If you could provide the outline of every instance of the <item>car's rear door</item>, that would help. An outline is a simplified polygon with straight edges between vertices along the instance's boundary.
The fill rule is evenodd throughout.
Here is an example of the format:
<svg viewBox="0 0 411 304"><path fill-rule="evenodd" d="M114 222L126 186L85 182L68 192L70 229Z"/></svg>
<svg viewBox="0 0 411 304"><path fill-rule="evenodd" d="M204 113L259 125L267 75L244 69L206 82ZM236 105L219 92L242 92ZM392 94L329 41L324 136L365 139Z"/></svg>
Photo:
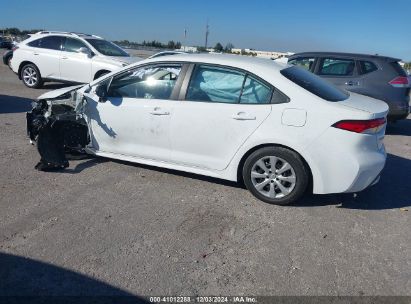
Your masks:
<svg viewBox="0 0 411 304"><path fill-rule="evenodd" d="M35 46L31 48L30 52L32 52L31 61L39 68L40 72L42 78L60 79L59 61L61 53L61 49L64 38L63 36L54 35L50 35L37 40Z"/></svg>
<svg viewBox="0 0 411 304"><path fill-rule="evenodd" d="M98 151L154 160L165 161L170 161L170 143L169 139L173 100L178 98L178 82L183 65L166 63L164 64L154 64L128 70L113 77L109 82L108 97L105 102L100 102L95 92L86 95L88 101L86 114L91 130L92 147Z"/></svg>
<svg viewBox="0 0 411 304"><path fill-rule="evenodd" d="M315 73L321 77L331 82L341 88L350 91L361 93L363 90L364 83L363 78L359 75L355 60L351 58L324 57L323 57L319 59Z"/></svg>
<svg viewBox="0 0 411 304"><path fill-rule="evenodd" d="M180 95L181 102L175 104L173 111L170 129L170 136L173 162L181 165L212 170L222 170L226 168L237 151L246 140L261 124L267 118L271 111L271 105L272 89L270 85L252 75L234 68L201 64L191 66L190 70L191 76L188 81L187 76Z"/></svg>
<svg viewBox="0 0 411 304"><path fill-rule="evenodd" d="M85 48L90 49L81 40L74 38L66 37L61 54L60 61L60 72L62 80L71 81L82 83L86 83L92 81L92 58L87 54L80 52L80 48ZM90 52L91 55L91 49Z"/></svg>

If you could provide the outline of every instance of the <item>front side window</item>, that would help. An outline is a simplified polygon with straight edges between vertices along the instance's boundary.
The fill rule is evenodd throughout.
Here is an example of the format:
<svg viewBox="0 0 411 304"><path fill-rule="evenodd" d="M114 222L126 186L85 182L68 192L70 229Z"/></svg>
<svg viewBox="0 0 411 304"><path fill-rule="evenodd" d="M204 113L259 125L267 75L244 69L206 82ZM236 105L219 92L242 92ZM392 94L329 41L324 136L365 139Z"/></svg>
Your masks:
<svg viewBox="0 0 411 304"><path fill-rule="evenodd" d="M324 58L322 61L319 72L320 75L341 76L349 76L353 75L355 64L354 60L346 59Z"/></svg>
<svg viewBox="0 0 411 304"><path fill-rule="evenodd" d="M61 51L61 48L64 37L60 36L48 36L40 39L38 47L46 49L57 50Z"/></svg>
<svg viewBox="0 0 411 304"><path fill-rule="evenodd" d="M267 104L271 102L272 88L254 77L243 72L227 68L215 67L204 65L200 65L195 68L186 95L186 100L193 101L229 103L260 104Z"/></svg>
<svg viewBox="0 0 411 304"><path fill-rule="evenodd" d="M349 94L335 86L329 82L314 74L299 67L293 66L280 71L281 74L296 84L308 91L326 100L335 102L344 100L348 98Z"/></svg>
<svg viewBox="0 0 411 304"><path fill-rule="evenodd" d="M316 59L312 57L310 58L300 58L292 59L288 61L289 64L298 66L307 70L312 70L315 60Z"/></svg>
<svg viewBox="0 0 411 304"><path fill-rule="evenodd" d="M115 76L114 77L110 85L108 92L108 97L120 97L146 99L170 99L173 90L181 71L181 65L164 65L160 66L152 66L137 68Z"/></svg>
<svg viewBox="0 0 411 304"><path fill-rule="evenodd" d="M129 54L113 43L110 42L102 39L84 39L89 43L100 53L107 56L114 56L129 57Z"/></svg>
<svg viewBox="0 0 411 304"><path fill-rule="evenodd" d="M66 38L64 45L64 51L71 52L79 52L80 48L84 47L87 48L88 48L83 42L77 39L70 38Z"/></svg>

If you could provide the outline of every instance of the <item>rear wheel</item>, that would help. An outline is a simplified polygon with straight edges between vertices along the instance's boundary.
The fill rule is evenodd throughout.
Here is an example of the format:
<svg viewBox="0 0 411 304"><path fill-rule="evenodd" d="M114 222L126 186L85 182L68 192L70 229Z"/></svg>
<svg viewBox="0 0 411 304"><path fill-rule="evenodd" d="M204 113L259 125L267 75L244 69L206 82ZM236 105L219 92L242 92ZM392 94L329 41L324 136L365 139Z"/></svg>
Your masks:
<svg viewBox="0 0 411 304"><path fill-rule="evenodd" d="M267 203L281 205L289 204L296 201L302 197L306 190L309 180L309 176L307 168L299 155L295 151L280 147L265 147L254 152L246 159L243 169L243 180L248 190L257 198Z"/></svg>
<svg viewBox="0 0 411 304"><path fill-rule="evenodd" d="M23 82L27 87L32 88L37 88L41 87L43 83L40 72L37 67L33 64L26 64L21 70L21 78Z"/></svg>

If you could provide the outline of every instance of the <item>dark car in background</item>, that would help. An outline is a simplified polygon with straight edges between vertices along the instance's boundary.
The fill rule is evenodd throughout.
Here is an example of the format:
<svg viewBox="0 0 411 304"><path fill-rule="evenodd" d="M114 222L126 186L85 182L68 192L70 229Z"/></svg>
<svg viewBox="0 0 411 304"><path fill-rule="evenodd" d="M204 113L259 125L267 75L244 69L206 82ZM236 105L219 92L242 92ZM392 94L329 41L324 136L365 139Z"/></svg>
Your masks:
<svg viewBox="0 0 411 304"><path fill-rule="evenodd" d="M9 49L9 50L12 49L13 45L11 41L7 40L2 37L0 37L0 48Z"/></svg>
<svg viewBox="0 0 411 304"><path fill-rule="evenodd" d="M406 118L409 114L410 90L410 84L406 73L399 63L400 59L383 56L345 53L327 52L307 52L292 55L288 59L288 63L299 66L316 74L321 77L326 79L343 89L368 96L385 101L389 107L388 120L392 122Z"/></svg>
<svg viewBox="0 0 411 304"><path fill-rule="evenodd" d="M13 50L10 50L6 51L3 55L3 62L4 64L9 66L10 70L11 68L11 60L13 56Z"/></svg>

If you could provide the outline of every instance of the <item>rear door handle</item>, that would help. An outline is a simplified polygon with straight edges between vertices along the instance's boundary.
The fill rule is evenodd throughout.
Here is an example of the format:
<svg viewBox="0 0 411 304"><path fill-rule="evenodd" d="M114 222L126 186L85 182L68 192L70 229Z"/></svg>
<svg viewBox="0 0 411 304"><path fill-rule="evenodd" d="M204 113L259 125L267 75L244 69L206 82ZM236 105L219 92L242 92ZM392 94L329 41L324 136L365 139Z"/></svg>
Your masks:
<svg viewBox="0 0 411 304"><path fill-rule="evenodd" d="M358 86L359 84L359 82L349 81L345 83L345 85L352 86Z"/></svg>
<svg viewBox="0 0 411 304"><path fill-rule="evenodd" d="M160 109L162 108L154 108L153 111L150 112L151 115L155 115L159 116L164 115L170 115L170 112L162 110Z"/></svg>
<svg viewBox="0 0 411 304"><path fill-rule="evenodd" d="M63 57L60 59L64 59L64 60L69 58L67 57Z"/></svg>
<svg viewBox="0 0 411 304"><path fill-rule="evenodd" d="M238 113L233 115L232 118L236 120L256 120L256 116L248 114L245 112L238 112Z"/></svg>
<svg viewBox="0 0 411 304"><path fill-rule="evenodd" d="M34 52L33 55L37 55L36 56L40 54L36 52Z"/></svg>

